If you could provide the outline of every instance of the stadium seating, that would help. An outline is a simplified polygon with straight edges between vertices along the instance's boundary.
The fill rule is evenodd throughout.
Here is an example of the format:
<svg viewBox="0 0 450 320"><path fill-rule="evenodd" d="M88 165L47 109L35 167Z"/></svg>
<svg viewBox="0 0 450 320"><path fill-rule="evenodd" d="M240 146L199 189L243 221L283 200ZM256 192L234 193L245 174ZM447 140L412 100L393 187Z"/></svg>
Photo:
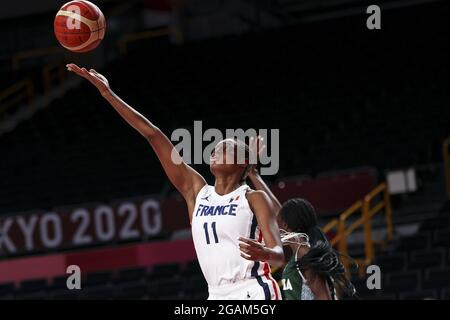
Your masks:
<svg viewBox="0 0 450 320"><path fill-rule="evenodd" d="M445 83L446 75L432 57L436 42L403 34L409 41L395 42L387 53L378 48L376 38L363 43L364 59L372 61L362 73L352 50L325 31L317 38L318 25L307 27L295 27L258 34L244 35L184 44L180 47L150 43L99 71L106 75L115 91L169 134L175 128L191 128L194 120L207 119L202 127L229 128L280 128L280 172L275 178L301 174L314 175L323 171L370 165L383 169L439 161L441 140L450 133L448 128L449 108L445 108L446 94L431 82L415 83L414 73ZM122 121L90 84L85 83L21 124L12 132L0 137L1 169L5 176L0 182L0 213L47 208L66 204L113 199L159 192L166 181L164 173L145 141ZM427 66L417 65L410 55L398 54L407 43L410 50L427 47L430 55ZM382 70L399 65L398 75L386 79ZM375 90L369 80L384 83L384 90ZM386 65L375 57L389 55L392 65ZM300 32L302 36L302 46L290 46ZM225 75L213 82L209 80L217 70ZM365 39L354 27L351 34L360 41ZM324 63L318 66L307 63L314 57ZM351 24L337 22L337 28L351 28ZM197 169L209 178L208 169L204 166ZM329 51L337 52L334 59L325 54ZM398 39L396 32L391 32L392 39ZM232 80L237 73L240 81ZM346 74L346 83L340 80ZM276 110L277 117L269 110Z"/></svg>
<svg viewBox="0 0 450 320"><path fill-rule="evenodd" d="M84 278L82 290L66 290L66 277L57 277L48 282L44 279L31 279L24 281L16 288L13 283L6 283L0 284L0 299L9 299L13 297L19 299L61 299L65 300L78 299L201 299L207 298L207 286L197 261L192 261L185 264L169 264L157 265L151 268L139 267L129 267L112 272L107 270L87 274ZM449 299L450 289L450 263L449 259L450 251L445 243L435 242L431 245L430 233L427 227L437 219L448 219L449 211L445 208L435 217L423 221L416 235L399 238L394 246L386 251L378 254L374 263L380 266L382 273L382 290L368 290L365 279L360 279L354 275L352 279L360 297L364 299ZM445 224L438 232L449 232L450 224ZM425 246L419 244L425 242Z"/></svg>
<svg viewBox="0 0 450 320"><path fill-rule="evenodd" d="M440 52L439 43L449 39L432 24L422 33L414 32L414 25L407 33L392 28L386 40L392 44L388 49L378 37L366 37L366 30L354 27L355 19L337 23L336 30L348 35L348 41L358 43L358 47L349 46L316 24L256 34L235 36L176 46L149 43L98 71L104 73L117 93L169 134L176 128L192 128L193 121L205 119L203 128L280 128L280 172L272 180L292 175L306 174L314 176L322 172L369 165L384 170L441 161L441 142L449 133L448 89L435 83L447 83L448 75L434 56ZM167 180L148 143L123 121L90 84L84 83L18 126L14 131L0 136L0 215L94 201L106 201L161 192ZM25 280L17 287L12 283L0 283L0 299L202 299L207 297L207 286L196 261L186 264L159 265L151 268L131 267L114 272L110 270L86 274L81 291L67 290L65 277ZM450 204L446 203L439 214L422 222L416 234L399 238L394 247L377 254L375 261L382 269L382 290L368 290L364 280L353 278L362 299L450 299ZM408 50L420 51L426 63L418 63ZM40 74L31 69L16 77ZM209 179L208 167L196 168ZM434 81L417 81L418 76ZM397 70L387 78L386 71ZM302 45L291 45L298 40Z"/></svg>
<svg viewBox="0 0 450 320"><path fill-rule="evenodd" d="M355 279L355 286L359 291L362 298L377 299L386 299L386 294L391 295L396 299L448 299L448 288L450 288L450 267L448 239L443 236L448 235L450 230L450 212L447 202L435 216L420 222L420 227L415 235L402 237L397 240L396 246L386 252L380 253L373 262L380 266L382 274L382 290L367 290L364 281Z"/></svg>

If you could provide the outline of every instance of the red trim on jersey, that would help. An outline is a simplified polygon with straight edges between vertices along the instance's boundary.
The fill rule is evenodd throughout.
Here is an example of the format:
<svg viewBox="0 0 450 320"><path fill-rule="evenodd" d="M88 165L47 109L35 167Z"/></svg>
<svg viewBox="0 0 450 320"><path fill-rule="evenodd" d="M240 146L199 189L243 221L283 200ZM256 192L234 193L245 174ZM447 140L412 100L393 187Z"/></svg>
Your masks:
<svg viewBox="0 0 450 320"><path fill-rule="evenodd" d="M276 299L277 300L279 300L279 297L277 287L275 280L271 277L270 272L269 265L266 261L264 264L264 276L271 282L275 293Z"/></svg>
<svg viewBox="0 0 450 320"><path fill-rule="evenodd" d="M276 299L277 300L279 300L279 296L276 283L274 279L271 277L270 272L269 264L266 262L264 262L264 266L263 268L264 272L264 276L268 279L267 280L271 282L275 293ZM258 243L262 241L262 234L261 230L258 231L260 231L258 239Z"/></svg>
<svg viewBox="0 0 450 320"><path fill-rule="evenodd" d="M258 242L262 242L263 235L262 234L261 230L259 230L259 233Z"/></svg>

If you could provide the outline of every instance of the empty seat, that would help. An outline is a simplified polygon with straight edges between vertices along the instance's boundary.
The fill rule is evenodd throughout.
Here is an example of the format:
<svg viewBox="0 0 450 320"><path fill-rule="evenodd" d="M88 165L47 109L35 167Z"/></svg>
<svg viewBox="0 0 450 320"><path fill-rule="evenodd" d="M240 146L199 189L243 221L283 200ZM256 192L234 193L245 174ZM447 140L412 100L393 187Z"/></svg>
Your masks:
<svg viewBox="0 0 450 320"><path fill-rule="evenodd" d="M146 268L142 267L138 267L136 268L129 268L120 270L119 273L117 281L120 282L135 282L145 278L146 274Z"/></svg>
<svg viewBox="0 0 450 320"><path fill-rule="evenodd" d="M433 245L435 246L450 247L450 229L445 229L447 230L436 230L434 234Z"/></svg>
<svg viewBox="0 0 450 320"><path fill-rule="evenodd" d="M95 287L90 287L82 289L80 297L83 299L91 299L89 300L96 299L102 299L100 300L110 299L114 298L114 294L112 288L109 286L97 286Z"/></svg>
<svg viewBox="0 0 450 320"><path fill-rule="evenodd" d="M85 279L82 283L82 287L87 287L94 286L105 285L111 281L112 277L112 273L110 272L97 272L93 273L89 273Z"/></svg>
<svg viewBox="0 0 450 320"><path fill-rule="evenodd" d="M157 284L158 291L158 295L163 296L169 296L178 295L178 291L179 293L181 291L182 283L178 278L165 278L158 281Z"/></svg>
<svg viewBox="0 0 450 320"><path fill-rule="evenodd" d="M365 300L396 300L397 298L396 294L390 293L382 293L380 294L367 296L362 298Z"/></svg>
<svg viewBox="0 0 450 320"><path fill-rule="evenodd" d="M417 300L434 299L438 299L439 295L437 291L433 290L428 290L424 291L412 292L404 293L400 294L400 299L405 300Z"/></svg>
<svg viewBox="0 0 450 320"><path fill-rule="evenodd" d="M159 294L159 280L155 278L156 279L149 279L147 282L147 296L151 299L155 299Z"/></svg>
<svg viewBox="0 0 450 320"><path fill-rule="evenodd" d="M448 300L450 300L450 287L446 287L448 288L443 288L441 294L441 299Z"/></svg>
<svg viewBox="0 0 450 320"><path fill-rule="evenodd" d="M4 284L0 284L0 297L4 297L12 295L14 293L15 289L14 283L2 283Z"/></svg>
<svg viewBox="0 0 450 320"><path fill-rule="evenodd" d="M51 283L49 285L48 283L48 288L53 291L54 290L67 290L67 280L68 276L59 276L54 278L53 278Z"/></svg>
<svg viewBox="0 0 450 320"><path fill-rule="evenodd" d="M183 279L183 281L182 290L185 296L190 296L194 295L198 293L208 292L208 287L206 282L203 276L201 275L194 275L196 276L187 277Z"/></svg>
<svg viewBox="0 0 450 320"><path fill-rule="evenodd" d="M79 299L80 295L80 290L71 290L68 289L64 290L58 290L50 292L49 298L56 300L75 300Z"/></svg>
<svg viewBox="0 0 450 320"><path fill-rule="evenodd" d="M449 217L447 216L438 216L440 217L430 218L423 222L420 228L422 230L434 230L439 229L448 228L449 224Z"/></svg>
<svg viewBox="0 0 450 320"><path fill-rule="evenodd" d="M173 294L165 295L161 295L155 298L158 300L179 300L184 299L182 293L175 293Z"/></svg>
<svg viewBox="0 0 450 320"><path fill-rule="evenodd" d="M406 271L402 272L399 272L388 274L387 278L387 282L385 282L385 286L382 288L383 292L393 293L392 292L398 293L401 292L414 291L418 288L420 279L420 272L416 271Z"/></svg>
<svg viewBox="0 0 450 320"><path fill-rule="evenodd" d="M183 276L189 276L191 275L202 274L202 272L199 264L198 261L192 261L188 263L187 264L182 272Z"/></svg>
<svg viewBox="0 0 450 320"><path fill-rule="evenodd" d="M401 239L399 245L397 249L397 251L404 251L423 250L428 249L430 246L430 237L426 232L425 234L421 234L407 237Z"/></svg>
<svg viewBox="0 0 450 320"><path fill-rule="evenodd" d="M435 249L428 251L416 251L411 253L409 265L410 268L418 268L437 267L442 265L445 258L445 250Z"/></svg>
<svg viewBox="0 0 450 320"><path fill-rule="evenodd" d="M156 265L153 269L152 273L150 275L151 278L170 277L177 275L180 273L180 265L178 264L164 264L162 265Z"/></svg>
<svg viewBox="0 0 450 320"><path fill-rule="evenodd" d="M450 287L450 268L446 267L448 268L435 268L427 269L425 273L424 286L425 289L437 289L446 287Z"/></svg>
<svg viewBox="0 0 450 320"><path fill-rule="evenodd" d="M46 279L35 279L33 280L28 280L21 282L19 292L21 294L35 293L41 291L45 291L47 287L47 283Z"/></svg>
<svg viewBox="0 0 450 320"><path fill-rule="evenodd" d="M37 292L29 293L19 294L15 296L15 299L20 300L46 300L50 298L47 292L43 291L39 291Z"/></svg>
<svg viewBox="0 0 450 320"><path fill-rule="evenodd" d="M146 284L138 283L128 283L126 284L122 284L118 286L115 290L115 297L119 299L143 299L147 294L147 286Z"/></svg>
<svg viewBox="0 0 450 320"><path fill-rule="evenodd" d="M404 270L404 269L406 265L406 254L402 252L398 253L395 253L390 255L386 255L380 256L375 258L375 264L379 266L382 272L392 272Z"/></svg>
<svg viewBox="0 0 450 320"><path fill-rule="evenodd" d="M190 300L206 300L208 297L208 292L206 291L201 291L199 292L195 292L191 294L184 293L183 298L183 299Z"/></svg>

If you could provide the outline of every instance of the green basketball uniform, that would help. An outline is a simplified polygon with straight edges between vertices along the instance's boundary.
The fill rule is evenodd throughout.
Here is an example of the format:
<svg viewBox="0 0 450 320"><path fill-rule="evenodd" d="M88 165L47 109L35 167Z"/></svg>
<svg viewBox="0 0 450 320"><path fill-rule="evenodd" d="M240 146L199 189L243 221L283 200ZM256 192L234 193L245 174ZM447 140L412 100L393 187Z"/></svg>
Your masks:
<svg viewBox="0 0 450 320"><path fill-rule="evenodd" d="M282 292L285 300L313 300L315 299L314 295L308 285L306 280L300 271L296 266L296 258L294 254L285 267L283 271L282 278Z"/></svg>

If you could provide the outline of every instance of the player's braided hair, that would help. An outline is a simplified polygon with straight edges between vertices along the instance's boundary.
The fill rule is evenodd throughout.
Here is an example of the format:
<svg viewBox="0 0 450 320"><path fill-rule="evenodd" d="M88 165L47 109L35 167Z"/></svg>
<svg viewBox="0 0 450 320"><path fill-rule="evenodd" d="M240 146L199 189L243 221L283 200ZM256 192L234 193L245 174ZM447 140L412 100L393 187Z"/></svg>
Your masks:
<svg viewBox="0 0 450 320"><path fill-rule="evenodd" d="M352 284L346 277L344 268L339 258L340 254L331 247L326 237L318 226L318 222L316 213L313 207L307 200L299 198L291 199L284 203L280 211L281 217L287 225L293 232L304 233L309 236L310 249L297 263L297 267L301 270L311 270L316 274L327 279L333 279L335 285L342 294L347 297L356 297L356 292Z"/></svg>

